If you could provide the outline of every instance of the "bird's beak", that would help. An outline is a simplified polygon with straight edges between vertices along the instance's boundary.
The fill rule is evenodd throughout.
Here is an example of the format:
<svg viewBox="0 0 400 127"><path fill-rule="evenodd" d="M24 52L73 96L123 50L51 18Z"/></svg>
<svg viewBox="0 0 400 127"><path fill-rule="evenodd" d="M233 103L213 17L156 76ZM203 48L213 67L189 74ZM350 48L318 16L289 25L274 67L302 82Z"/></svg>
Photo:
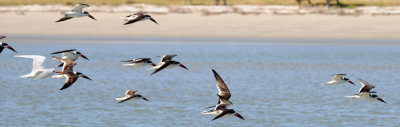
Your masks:
<svg viewBox="0 0 400 127"><path fill-rule="evenodd" d="M159 24L152 18L150 18L150 20L157 24Z"/></svg>
<svg viewBox="0 0 400 127"><path fill-rule="evenodd" d="M16 53L18 52L14 50L11 46L7 46L7 48L15 52Z"/></svg>
<svg viewBox="0 0 400 127"><path fill-rule="evenodd" d="M59 73L62 74L64 72L60 71L55 71L55 73Z"/></svg>
<svg viewBox="0 0 400 127"><path fill-rule="evenodd" d="M80 56L85 59L89 60L87 57L82 54Z"/></svg>
<svg viewBox="0 0 400 127"><path fill-rule="evenodd" d="M85 75L80 76L86 79L91 80L90 78Z"/></svg>
<svg viewBox="0 0 400 127"><path fill-rule="evenodd" d="M348 82L354 85L356 85L351 81L349 80Z"/></svg>
<svg viewBox="0 0 400 127"><path fill-rule="evenodd" d="M187 71L188 69L182 64L179 65L179 66L186 69Z"/></svg>
<svg viewBox="0 0 400 127"><path fill-rule="evenodd" d="M245 119L238 113L236 113L235 116L242 119L243 120Z"/></svg>
<svg viewBox="0 0 400 127"><path fill-rule="evenodd" d="M87 16L97 21L92 15L89 15Z"/></svg>
<svg viewBox="0 0 400 127"><path fill-rule="evenodd" d="M383 99L379 98L377 98L377 100L382 102L386 104L386 103Z"/></svg>
<svg viewBox="0 0 400 127"><path fill-rule="evenodd" d="M143 97L142 98L143 100L148 101L149 101L147 98Z"/></svg>
<svg viewBox="0 0 400 127"><path fill-rule="evenodd" d="M156 64L152 63L152 66L156 66Z"/></svg>

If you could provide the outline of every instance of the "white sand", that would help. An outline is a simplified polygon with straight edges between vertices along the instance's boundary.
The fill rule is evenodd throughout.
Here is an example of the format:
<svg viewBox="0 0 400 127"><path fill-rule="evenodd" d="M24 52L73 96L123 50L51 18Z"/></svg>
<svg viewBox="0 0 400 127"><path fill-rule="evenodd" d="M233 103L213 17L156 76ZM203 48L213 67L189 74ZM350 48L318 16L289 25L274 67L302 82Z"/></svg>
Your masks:
<svg viewBox="0 0 400 127"><path fill-rule="evenodd" d="M11 35L51 35L96 36L138 36L173 37L226 37L249 38L316 38L339 39L400 39L400 16L372 16L368 15L354 16L320 15L266 15L268 14L254 15L226 14L218 15L204 16L198 13L180 14L152 15L159 23L159 26L149 21L136 23L129 25L121 25L125 22L119 18L128 14L126 13L107 13L93 12L92 15L99 20L95 21L87 17L68 20L68 21L57 23L54 22L63 16L59 13L47 12L28 12L23 15L18 15L13 12L8 13L1 13L0 24L0 34Z"/></svg>

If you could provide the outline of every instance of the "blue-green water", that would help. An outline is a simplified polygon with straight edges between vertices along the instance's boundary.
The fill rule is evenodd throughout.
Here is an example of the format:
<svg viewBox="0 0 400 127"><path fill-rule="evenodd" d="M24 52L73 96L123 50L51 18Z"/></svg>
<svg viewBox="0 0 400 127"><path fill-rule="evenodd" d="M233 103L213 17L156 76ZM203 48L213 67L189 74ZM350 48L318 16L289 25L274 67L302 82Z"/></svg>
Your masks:
<svg viewBox="0 0 400 127"><path fill-rule="evenodd" d="M48 58L45 63L46 68L56 67L59 63L51 59L50 53L59 50L75 48L85 54L91 60L78 59L74 69L84 73L94 81L80 79L68 89L59 91L65 80L48 78L35 81L31 79L20 79L19 76L29 73L31 69L31 59L14 58L9 50L4 50L0 57L0 126L221 126L373 126L400 126L400 100L398 92L400 88L400 45L392 44L385 45L341 44L301 44L279 43L255 43L251 44L241 43L202 43L186 44L180 42L164 43L159 40L137 44L96 44L92 43L78 44L72 42L83 42L78 39L66 40L73 43L52 43L48 40L40 44L40 38L36 38L35 43L30 43L26 40L22 43L9 43L21 54L30 54L43 55ZM217 99L216 81L211 71L213 67L226 82L232 94L231 101L235 104L230 107L240 113L246 120L241 120L235 117L226 117L210 122L213 116L199 114L207 107L216 103ZM152 76L147 68L133 69L123 67L119 61L140 57L151 57L155 63L160 62L158 56L165 54L179 54L174 59L184 64L189 70L178 68L164 70ZM374 90L389 104L351 99L343 97L357 93L361 85L356 80L357 76L377 86ZM349 84L334 86L324 86L320 84L331 79L331 75L338 73L348 73L347 77L356 82L357 87ZM114 99L118 97L123 97L126 89L134 89L152 101L148 102L142 100L130 101L119 104Z"/></svg>

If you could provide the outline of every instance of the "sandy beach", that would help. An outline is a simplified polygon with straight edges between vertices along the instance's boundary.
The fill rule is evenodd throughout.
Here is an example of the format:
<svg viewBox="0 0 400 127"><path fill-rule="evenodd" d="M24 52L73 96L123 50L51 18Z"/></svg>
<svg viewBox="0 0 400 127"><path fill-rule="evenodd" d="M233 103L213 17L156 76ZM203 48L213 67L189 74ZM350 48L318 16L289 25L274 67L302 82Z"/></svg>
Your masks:
<svg viewBox="0 0 400 127"><path fill-rule="evenodd" d="M116 13L94 12L91 14L99 20L95 21L89 18L79 18L70 20L65 22L56 23L54 22L63 16L59 13L53 12L26 12L22 15L14 12L1 13L0 25L2 26L0 32L6 35L31 35L84 36L130 36L139 37L143 36L150 37L216 37L239 38L306 38L339 39L400 39L399 32L400 34L400 16L373 16L369 15L353 16L323 15L263 15L265 14L256 15L226 14L205 16L200 13L195 13L181 14L177 13L165 14L154 14L153 16L159 23L159 25L149 22L140 22L129 25L123 25L124 21L119 18L129 13Z"/></svg>

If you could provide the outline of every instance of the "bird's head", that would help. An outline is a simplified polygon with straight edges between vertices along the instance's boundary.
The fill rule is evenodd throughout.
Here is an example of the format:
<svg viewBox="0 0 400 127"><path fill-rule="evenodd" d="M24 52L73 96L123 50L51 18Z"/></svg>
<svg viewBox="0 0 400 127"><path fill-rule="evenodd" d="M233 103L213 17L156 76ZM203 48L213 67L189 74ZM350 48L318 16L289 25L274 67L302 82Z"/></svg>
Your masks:
<svg viewBox="0 0 400 127"><path fill-rule="evenodd" d="M77 54L81 57L85 59L89 60L87 57L80 52L74 52Z"/></svg>
<svg viewBox="0 0 400 127"><path fill-rule="evenodd" d="M91 80L91 79L82 73L80 72L75 72L77 76L79 76L89 80Z"/></svg>
<svg viewBox="0 0 400 127"><path fill-rule="evenodd" d="M83 13L85 14L90 18L94 20L96 20L89 12L85 11Z"/></svg>

